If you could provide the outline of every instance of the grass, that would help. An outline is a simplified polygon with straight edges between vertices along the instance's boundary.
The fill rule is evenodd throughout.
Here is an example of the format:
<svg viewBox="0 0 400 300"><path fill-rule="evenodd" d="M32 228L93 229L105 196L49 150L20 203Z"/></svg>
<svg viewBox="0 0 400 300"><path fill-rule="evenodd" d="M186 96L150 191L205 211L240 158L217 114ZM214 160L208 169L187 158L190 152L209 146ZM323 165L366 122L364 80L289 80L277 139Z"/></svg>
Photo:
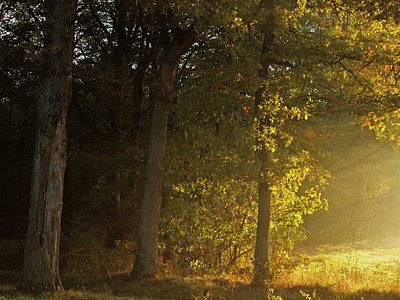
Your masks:
<svg viewBox="0 0 400 300"><path fill-rule="evenodd" d="M256 299L292 300L301 299L350 299L400 299L400 247L377 247L373 248L361 247L331 247L323 246L309 256L302 255L303 262L290 272L277 276L267 289L254 289L248 282L238 280L212 277L164 278L150 280L132 281L127 274L118 274L104 278L87 275L76 277L66 275L62 278L65 290L54 295L44 294L35 296L35 299L179 299ZM21 272L0 271L0 299L33 299L31 295L23 293L18 287L21 276Z"/></svg>
<svg viewBox="0 0 400 300"><path fill-rule="evenodd" d="M331 299L400 299L400 248L391 246L389 247L378 247L370 248L361 245L355 248L347 246L335 247L322 246L312 255L308 257L304 255L303 262L290 273L283 274L274 280L273 285L279 290L305 289L311 294L314 290L311 288L315 287L317 296L319 290L332 292Z"/></svg>
<svg viewBox="0 0 400 300"><path fill-rule="evenodd" d="M310 282L323 286L330 287L339 292L345 291L352 293L362 290L371 289L383 292L389 292L391 291L400 292L400 248L350 249L352 248L325 251L312 256L309 262L301 265L292 273L281 277L279 281L281 284L285 283L288 285L304 285Z"/></svg>

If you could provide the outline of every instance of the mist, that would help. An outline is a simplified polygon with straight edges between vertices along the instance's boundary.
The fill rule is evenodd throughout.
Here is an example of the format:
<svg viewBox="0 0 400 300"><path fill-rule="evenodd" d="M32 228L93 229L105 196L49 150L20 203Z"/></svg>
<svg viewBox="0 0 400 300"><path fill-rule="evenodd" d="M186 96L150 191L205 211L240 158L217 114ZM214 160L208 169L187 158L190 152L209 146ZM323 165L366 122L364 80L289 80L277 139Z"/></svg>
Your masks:
<svg viewBox="0 0 400 300"><path fill-rule="evenodd" d="M400 201L399 197L400 187L400 153L398 147L385 141L378 140L373 131L362 127L356 122L348 117L334 116L321 127L332 135L325 147L324 155L327 159L323 163L332 175L330 182L325 191L324 196L328 201L329 209L320 211L306 218L305 227L309 235L308 245L326 244L331 245L349 244L369 246L400 244Z"/></svg>

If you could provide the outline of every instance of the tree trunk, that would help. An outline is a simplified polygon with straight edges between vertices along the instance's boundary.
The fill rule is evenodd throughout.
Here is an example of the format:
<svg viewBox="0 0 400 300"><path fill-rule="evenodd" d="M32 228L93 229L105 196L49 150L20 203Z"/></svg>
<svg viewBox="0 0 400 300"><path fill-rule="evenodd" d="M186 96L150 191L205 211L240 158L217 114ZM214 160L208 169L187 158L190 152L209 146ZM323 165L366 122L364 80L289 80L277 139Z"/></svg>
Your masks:
<svg viewBox="0 0 400 300"><path fill-rule="evenodd" d="M161 62L158 79L154 86L154 101L151 116L148 156L145 169L145 178L143 194L143 198L141 222L138 243L138 247L132 272L133 278L146 277L155 277L156 273L156 267L159 227L159 221L163 181L162 176L162 165L165 154L167 127L169 111L172 101L176 94L174 86L177 68L182 55L187 52L195 40L195 34L193 30L189 30L181 39L175 39L175 41L169 49L164 49L164 55Z"/></svg>
<svg viewBox="0 0 400 300"><path fill-rule="evenodd" d="M270 123L268 113L260 116L260 120L257 144L258 150L257 155L260 162L260 178L258 184L258 221L257 225L254 268L254 273L253 284L258 285L264 285L266 281L271 279L269 264L269 233L271 214L270 216L271 204L271 193L266 176L269 160L269 155L265 141L260 139L266 126ZM263 0L262 6L265 10L266 18L263 31L264 33L264 40L261 55L261 64L262 68L259 71L258 76L263 80L268 80L268 70L270 66L267 55L271 48L273 41L274 15L273 11L274 7L274 0ZM266 86L264 83L256 92L255 99L256 97L256 111L263 100L265 96Z"/></svg>
<svg viewBox="0 0 400 300"><path fill-rule="evenodd" d="M271 204L271 192L269 188L269 184L265 180L261 180L258 184L258 219L256 236L256 240L254 270L254 278L253 283L256 285L264 285L266 280L268 280L271 278L269 266L269 257L268 253L269 249L269 236L270 220L271 216L270 212Z"/></svg>
<svg viewBox="0 0 400 300"><path fill-rule="evenodd" d="M52 292L62 289L59 273L59 250L64 174L67 156L66 151L66 122L67 112L71 98L72 72L73 33L76 10L76 0L49 0L45 2L46 19L43 77L37 107L37 123L30 197L30 206L24 256L24 283L27 288L35 292Z"/></svg>
<svg viewBox="0 0 400 300"><path fill-rule="evenodd" d="M114 116L114 121L113 132L116 142L120 144L123 140L120 130L121 130L121 122L122 118L121 113L121 107L123 107L125 87L126 84L125 79L126 50L128 46L127 44L126 29L127 4L126 0L120 0L115 3L117 11L116 18L116 23L114 26L117 32L117 45L114 49L114 89L113 102L114 111L112 112ZM114 196L117 209L119 231L122 230L122 221L121 198L121 168L119 165L116 171L114 184L116 188ZM116 157L120 154L118 150Z"/></svg>

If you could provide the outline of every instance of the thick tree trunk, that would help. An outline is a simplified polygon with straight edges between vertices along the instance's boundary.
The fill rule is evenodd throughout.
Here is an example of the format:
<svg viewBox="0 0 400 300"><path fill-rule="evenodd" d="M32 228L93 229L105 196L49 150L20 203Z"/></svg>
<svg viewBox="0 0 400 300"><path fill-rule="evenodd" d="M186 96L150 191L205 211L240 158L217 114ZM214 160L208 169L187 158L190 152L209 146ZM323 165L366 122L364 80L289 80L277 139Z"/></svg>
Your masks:
<svg viewBox="0 0 400 300"><path fill-rule="evenodd" d="M165 154L169 109L176 94L174 86L177 68L182 55L187 52L195 40L195 34L193 30L189 30L181 40L176 40L173 44L170 49L164 51L165 53L161 62L158 81L154 84L154 100L151 117L148 156L145 171L145 178L143 194L143 201L141 221L138 243L138 247L132 272L133 278L146 277L155 277L156 273L159 226L159 221L163 182L162 165Z"/></svg>
<svg viewBox="0 0 400 300"><path fill-rule="evenodd" d="M71 97L72 71L73 34L76 6L76 0L50 0L44 3L47 15L46 20L43 79L37 106L37 115L38 121L36 131L36 139L34 153L30 200L30 206L24 256L24 283L27 288L35 292L52 292L62 289L59 273L59 247L61 223L62 199L65 167L67 158L66 151L66 117Z"/></svg>
<svg viewBox="0 0 400 300"><path fill-rule="evenodd" d="M263 112L264 115L260 116L259 137L255 145L259 148L257 155L260 163L260 171L261 175L258 184L258 217L256 241L255 251L254 272L253 284L258 285L264 285L266 281L271 279L269 264L269 233L271 214L271 192L265 173L269 163L269 154L265 142L261 138L265 128L270 123L268 113ZM266 18L263 31L264 33L264 40L261 52L261 64L262 68L259 71L258 76L264 80L268 80L269 75L268 70L270 66L267 55L271 48L273 42L274 16L273 10L274 8L274 0L264 0L261 2L266 14ZM266 85L262 85L256 92L256 110L262 104L266 89Z"/></svg>
<svg viewBox="0 0 400 300"><path fill-rule="evenodd" d="M135 277L154 277L156 273L156 262L158 238L158 223L160 211L162 188L162 162L164 158L166 141L168 116L171 102L171 97L168 90L161 86L159 86L155 95L151 118L151 125L149 141L148 159L146 164L141 225L139 235L139 241L137 255L133 271Z"/></svg>

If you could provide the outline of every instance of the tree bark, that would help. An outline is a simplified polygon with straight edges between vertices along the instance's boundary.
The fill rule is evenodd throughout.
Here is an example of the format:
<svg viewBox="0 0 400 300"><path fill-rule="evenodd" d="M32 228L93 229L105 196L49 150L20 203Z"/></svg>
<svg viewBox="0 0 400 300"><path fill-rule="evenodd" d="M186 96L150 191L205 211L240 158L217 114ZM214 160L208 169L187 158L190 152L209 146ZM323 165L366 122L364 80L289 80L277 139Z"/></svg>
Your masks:
<svg viewBox="0 0 400 300"><path fill-rule="evenodd" d="M123 141L123 137L120 132L121 128L121 122L122 118L121 113L121 107L123 107L125 88L126 83L125 80L126 50L128 47L127 43L126 28L127 6L127 0L120 0L115 3L117 12L115 17L116 19L116 23L114 27L117 33L117 44L114 49L114 91L113 103L114 111L112 112L114 115L114 122L113 131L114 137L117 143L121 143ZM115 186L116 188L114 196L117 208L118 222L119 230L122 230L122 221L121 198L121 167L118 165L115 176ZM115 153L118 157L119 152Z"/></svg>
<svg viewBox="0 0 400 300"><path fill-rule="evenodd" d="M159 76L154 86L154 101L151 116L148 155L145 170L145 178L143 194L143 198L141 222L138 243L138 247L132 272L133 278L148 277L155 277L156 273L159 226L159 221L163 181L162 176L162 165L165 154L166 141L169 110L176 93L174 86L176 72L180 59L189 49L195 41L195 34L194 30L190 30L182 37L175 40L171 47L164 49L164 53L159 70Z"/></svg>
<svg viewBox="0 0 400 300"><path fill-rule="evenodd" d="M253 283L256 285L264 285L267 280L271 279L269 264L269 232L271 215L270 211L271 207L271 193L268 182L264 181L266 180L262 178L258 184L258 219L256 237L255 255L254 270L254 276ZM261 165L265 164L262 160Z"/></svg>
<svg viewBox="0 0 400 300"><path fill-rule="evenodd" d="M254 268L254 273L253 284L258 285L265 285L266 281L271 279L269 264L269 234L271 214L271 192L268 181L266 177L266 172L269 162L269 153L266 147L266 143L260 138L264 131L265 127L269 125L269 114L264 112L260 117L260 122L259 126L258 139L256 145L258 149L257 156L260 163L260 178L258 184L258 221L257 225ZM258 73L259 78L266 81L269 76L268 71L270 64L267 55L270 52L273 41L274 17L274 0L263 0L261 4L265 10L266 18L263 30L264 36L263 46L261 52L261 68ZM263 98L267 89L265 83L257 89L255 97L256 101L255 106L258 113L259 105L263 103Z"/></svg>
<svg viewBox="0 0 400 300"><path fill-rule="evenodd" d="M73 31L77 4L75 0L49 0L44 3L46 13L43 75L37 107L37 123L30 197L30 206L24 256L24 285L33 292L53 292L62 289L59 273L59 250L61 223L61 215L63 203L62 199L65 167L67 158L66 151L66 122L67 112L71 98L72 88Z"/></svg>

